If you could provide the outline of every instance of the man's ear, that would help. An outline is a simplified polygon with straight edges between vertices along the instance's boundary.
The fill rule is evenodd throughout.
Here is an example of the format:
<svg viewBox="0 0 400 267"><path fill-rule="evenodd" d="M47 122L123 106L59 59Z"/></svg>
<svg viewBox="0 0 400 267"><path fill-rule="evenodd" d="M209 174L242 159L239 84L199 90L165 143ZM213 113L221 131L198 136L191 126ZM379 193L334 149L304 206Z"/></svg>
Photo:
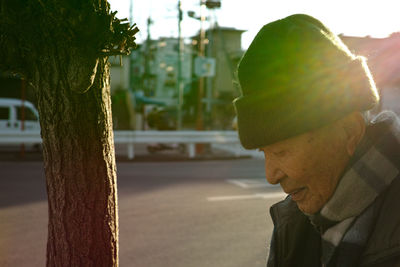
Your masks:
<svg viewBox="0 0 400 267"><path fill-rule="evenodd" d="M349 156L353 155L357 147L357 146L363 137L365 133L366 124L362 115L360 112L354 112L342 119L342 125L344 130L346 134L346 150Z"/></svg>

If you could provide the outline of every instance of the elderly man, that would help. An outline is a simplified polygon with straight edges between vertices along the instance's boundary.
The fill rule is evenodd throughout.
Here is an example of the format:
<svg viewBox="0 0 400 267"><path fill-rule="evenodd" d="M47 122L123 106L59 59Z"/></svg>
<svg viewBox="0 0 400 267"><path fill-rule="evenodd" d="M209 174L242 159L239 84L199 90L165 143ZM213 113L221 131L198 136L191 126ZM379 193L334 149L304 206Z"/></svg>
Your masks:
<svg viewBox="0 0 400 267"><path fill-rule="evenodd" d="M400 266L400 166L399 125L394 113L385 113L370 121L367 112L379 102L379 95L364 58L353 55L340 39L315 18L300 13L265 25L256 36L238 66L238 74L242 95L233 102L237 113L239 134L242 145L248 149L258 149L264 153L267 182L274 184L279 184L288 195L286 199L272 206L270 211L274 224L274 229L267 266Z"/></svg>

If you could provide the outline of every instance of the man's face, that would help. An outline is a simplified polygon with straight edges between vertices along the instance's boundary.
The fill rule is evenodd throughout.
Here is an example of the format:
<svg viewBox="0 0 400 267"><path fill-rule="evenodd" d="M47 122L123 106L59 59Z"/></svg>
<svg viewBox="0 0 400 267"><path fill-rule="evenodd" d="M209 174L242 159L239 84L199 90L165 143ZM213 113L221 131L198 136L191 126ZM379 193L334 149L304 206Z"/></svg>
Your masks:
<svg viewBox="0 0 400 267"><path fill-rule="evenodd" d="M292 196L292 200L296 202L300 210L305 213L312 214L317 213L330 198L333 194L343 171L349 159L349 155L346 149L346 139L343 134L335 125L327 127L276 143L272 144L260 149L264 152L265 158L265 168L267 181L272 184L280 184L283 190Z"/></svg>

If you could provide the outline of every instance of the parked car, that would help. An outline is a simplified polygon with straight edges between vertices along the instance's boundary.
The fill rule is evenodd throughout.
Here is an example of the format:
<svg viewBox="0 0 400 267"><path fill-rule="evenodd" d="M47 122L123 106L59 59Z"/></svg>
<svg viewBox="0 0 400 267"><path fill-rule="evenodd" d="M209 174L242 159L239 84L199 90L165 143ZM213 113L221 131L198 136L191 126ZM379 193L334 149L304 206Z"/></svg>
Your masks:
<svg viewBox="0 0 400 267"><path fill-rule="evenodd" d="M4 98L0 98L0 131L4 131L29 130L40 130L39 117L38 112L32 103L28 101L23 101L19 99Z"/></svg>
<svg viewBox="0 0 400 267"><path fill-rule="evenodd" d="M40 131L40 127L38 111L31 102L18 99L4 98L0 98L0 139L1 137L1 133L7 133L7 132L12 134L24 131L24 132L33 131L38 132ZM1 143L1 151L5 151L10 152L20 148L20 144L8 141L8 139L3 139ZM26 148L35 150L36 151L42 151L41 143L32 144L31 142Z"/></svg>

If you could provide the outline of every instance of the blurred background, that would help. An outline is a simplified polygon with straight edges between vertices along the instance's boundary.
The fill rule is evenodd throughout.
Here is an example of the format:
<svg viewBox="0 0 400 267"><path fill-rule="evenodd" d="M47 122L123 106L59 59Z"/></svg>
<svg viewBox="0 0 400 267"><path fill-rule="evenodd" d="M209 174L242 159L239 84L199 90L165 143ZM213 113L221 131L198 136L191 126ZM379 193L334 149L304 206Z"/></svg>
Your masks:
<svg viewBox="0 0 400 267"><path fill-rule="evenodd" d="M244 2L240 1L202 0L168 0L128 1L110 0L111 9L117 11L117 16L121 18L126 17L140 29L137 38L138 47L127 56L117 56L108 58L111 65L111 87L114 129L143 131L154 130L175 130L228 131L235 130L235 115L231 101L240 94L235 72L237 64L258 31L265 23L296 13L305 13L314 16L322 21L347 44L353 53L367 57L369 65L382 96L381 106L377 109L391 109L399 113L400 69L400 23L398 19L399 1L389 0L380 2L374 1L295 1L285 0L278 2L249 0ZM25 100L36 104L32 90L19 77L0 73L1 90L0 97ZM1 111L3 129L8 125L5 120L11 120L5 106ZM20 120L16 118L11 126L20 128ZM33 106L26 111L37 114ZM22 117L21 112L15 115Z"/></svg>
<svg viewBox="0 0 400 267"><path fill-rule="evenodd" d="M241 148L237 137L232 100L240 94L235 75L236 66L257 32L266 23L296 13L306 13L319 19L344 41L355 54L365 56L381 93L381 103L377 110L390 109L400 114L400 2L396 0L319 1L315 0L294 1L224 0L109 0L112 10L118 11L117 18L127 18L140 29L137 38L138 47L127 56L110 57L112 110L117 161L120 227L120 266L156 267L160 266L173 267L209 266L222 267L265 266L272 226L268 211L270 206L286 196L279 187L268 185L264 177L263 155L256 151L246 151ZM40 129L35 97L31 88L18 76L0 72L0 266L44 266L47 234L47 198L41 151ZM22 137L15 136L19 130Z"/></svg>
<svg viewBox="0 0 400 267"><path fill-rule="evenodd" d="M244 1L204 1L202 6L198 0L179 1L175 0L157 1L124 1L112 0L110 5L123 17L127 17L139 26L138 40L140 47L122 60L123 64L119 66L120 58L109 59L112 64L112 88L114 96L121 101L123 93L129 94L134 100L131 112L120 110L114 112L116 128L146 129L149 125L146 121L148 113L156 109L164 109L175 122L177 128L186 129L228 130L232 128L234 113L231 102L240 93L236 85L235 70L238 62L260 28L268 22L296 13L304 13L312 15L324 22L334 33L338 34L354 53L368 57L369 65L383 96L382 104L387 108L395 109L398 98L400 70L399 62L400 28L397 11L400 7L399 1L292 1L286 0L277 2L252 0Z"/></svg>

